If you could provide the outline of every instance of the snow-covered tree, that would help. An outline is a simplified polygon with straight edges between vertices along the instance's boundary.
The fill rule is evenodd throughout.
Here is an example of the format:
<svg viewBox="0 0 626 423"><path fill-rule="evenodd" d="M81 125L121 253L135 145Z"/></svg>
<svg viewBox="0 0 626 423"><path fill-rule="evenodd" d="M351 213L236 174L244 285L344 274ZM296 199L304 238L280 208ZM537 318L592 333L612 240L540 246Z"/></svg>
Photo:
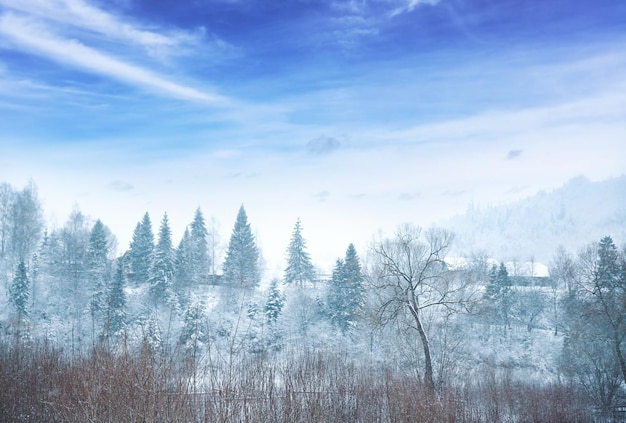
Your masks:
<svg viewBox="0 0 626 423"><path fill-rule="evenodd" d="M191 357L195 357L200 346L205 336L203 328L203 323L204 317L202 304L190 304L185 311L184 324L180 335L179 342L186 354Z"/></svg>
<svg viewBox="0 0 626 423"><path fill-rule="evenodd" d="M160 226L159 237L154 253L154 260L150 272L150 291L155 302L162 301L169 301L172 294L171 289L173 281L175 269L175 254L172 246L171 233L167 213L165 213Z"/></svg>
<svg viewBox="0 0 626 423"><path fill-rule="evenodd" d="M494 314L498 317L505 328L510 327L511 319L511 315L515 299L512 287L512 282L504 263L500 263L499 266L493 265L489 275L489 280L484 297Z"/></svg>
<svg viewBox="0 0 626 423"><path fill-rule="evenodd" d="M14 200L16 194L14 188L9 184L4 182L0 184L0 258L4 258L9 249L10 236L11 232L11 212Z"/></svg>
<svg viewBox="0 0 626 423"><path fill-rule="evenodd" d="M189 285L189 284L192 279L192 255L193 249L191 236L188 228L186 228L182 238L176 250L176 259L175 282L177 293L180 293L180 289Z"/></svg>
<svg viewBox="0 0 626 423"><path fill-rule="evenodd" d="M295 283L301 287L306 282L311 282L315 279L314 268L311 262L310 257L306 249L306 243L301 233L302 230L299 218L295 224L290 243L287 250L287 267L285 270L284 279L287 284Z"/></svg>
<svg viewBox="0 0 626 423"><path fill-rule="evenodd" d="M88 272L91 285L91 293L90 310L94 319L106 310L106 287L109 275L108 262L108 248L107 235L104 224L98 219L93 226L90 234L88 252Z"/></svg>
<svg viewBox="0 0 626 423"><path fill-rule="evenodd" d="M275 324L282 311L285 301L285 297L278 288L278 279L273 279L271 282L266 303L264 309L264 314L265 314L267 323L271 325Z"/></svg>
<svg viewBox="0 0 626 423"><path fill-rule="evenodd" d="M192 281L197 284L204 281L207 277L209 269L209 262L207 236L208 234L206 227L204 217L199 207L195 213L194 219L190 226L191 228L190 236L191 240L191 272Z"/></svg>
<svg viewBox="0 0 626 423"><path fill-rule="evenodd" d="M125 275L123 259L117 259L117 267L112 281L108 291L108 299L107 303L108 307L108 334L113 337L119 337L124 331L126 327L126 296L124 291L125 281Z"/></svg>
<svg viewBox="0 0 626 423"><path fill-rule="evenodd" d="M10 301L18 315L18 320L19 320L28 315L28 305L30 294L30 286L27 269L24 261L20 261L18 265L12 282L10 288Z"/></svg>
<svg viewBox="0 0 626 423"><path fill-rule="evenodd" d="M130 266L132 272L136 283L146 283L150 277L150 271L152 264L152 256L154 249L154 236L151 222L149 214L146 212L141 222L136 225L128 254Z"/></svg>
<svg viewBox="0 0 626 423"><path fill-rule="evenodd" d="M11 233L10 238L14 260L27 262L31 257L41 238L43 227L43 219L41 205L38 198L36 186L32 182L16 194L11 205Z"/></svg>
<svg viewBox="0 0 626 423"><path fill-rule="evenodd" d="M345 334L357 321L365 303L365 290L363 284L364 280L360 263L354 244L350 244L346 252L344 260L338 259L334 268L327 295L327 303L328 313L332 324L339 329Z"/></svg>
<svg viewBox="0 0 626 423"><path fill-rule="evenodd" d="M260 274L258 265L259 257L259 252L246 215L245 209L242 204L239 210L230 240L226 257L223 267L223 277L226 283L233 287L252 288L258 285L260 281Z"/></svg>

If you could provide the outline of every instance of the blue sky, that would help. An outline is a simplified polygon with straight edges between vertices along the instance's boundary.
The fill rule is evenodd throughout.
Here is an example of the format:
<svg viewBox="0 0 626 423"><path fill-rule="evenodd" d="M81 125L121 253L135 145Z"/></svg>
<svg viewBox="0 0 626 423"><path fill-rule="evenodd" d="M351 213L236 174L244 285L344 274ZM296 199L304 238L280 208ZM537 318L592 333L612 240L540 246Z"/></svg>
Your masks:
<svg viewBox="0 0 626 423"><path fill-rule="evenodd" d="M74 205L113 228L124 249L136 223L147 210L156 222L166 210L177 238L198 206L219 222L223 238L227 240L239 205L244 202L270 267L279 269L295 220L300 216L314 261L328 268L352 241L363 249L375 231L409 221L423 226L465 210L468 203L500 204L557 187L579 173L598 180L626 173L626 5L625 1L401 0L324 1L199 0L188 1L0 0L0 179L20 187L31 178L37 183L51 225L62 225Z"/></svg>

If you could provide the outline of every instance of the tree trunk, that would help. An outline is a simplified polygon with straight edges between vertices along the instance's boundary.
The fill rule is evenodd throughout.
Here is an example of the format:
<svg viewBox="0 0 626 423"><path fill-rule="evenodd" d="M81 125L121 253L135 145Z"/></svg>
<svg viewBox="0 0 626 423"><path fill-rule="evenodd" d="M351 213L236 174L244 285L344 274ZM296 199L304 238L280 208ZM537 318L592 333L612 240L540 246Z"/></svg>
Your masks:
<svg viewBox="0 0 626 423"><path fill-rule="evenodd" d="M431 355L430 351L428 338L426 333L421 322L421 320L417 310L413 307L409 305L409 308L414 319L416 324L417 331L418 331L423 348L425 363L424 381L427 387L433 392L435 388L434 383L432 363Z"/></svg>
<svg viewBox="0 0 626 423"><path fill-rule="evenodd" d="M617 336L614 340L616 354L618 358L622 372L624 380L625 384L626 382L626 361L620 347L620 343L618 341Z"/></svg>

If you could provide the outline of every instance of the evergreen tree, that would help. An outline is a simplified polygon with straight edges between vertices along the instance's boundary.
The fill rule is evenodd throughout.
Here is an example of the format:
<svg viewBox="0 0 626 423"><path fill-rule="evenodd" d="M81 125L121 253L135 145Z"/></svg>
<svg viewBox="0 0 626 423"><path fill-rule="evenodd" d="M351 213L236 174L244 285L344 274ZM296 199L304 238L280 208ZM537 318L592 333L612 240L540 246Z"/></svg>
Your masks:
<svg viewBox="0 0 626 423"><path fill-rule="evenodd" d="M243 204L239 210L237 217L229 243L227 254L223 267L223 277L226 283L236 287L251 288L257 286L260 280L260 275L258 267L259 254Z"/></svg>
<svg viewBox="0 0 626 423"><path fill-rule="evenodd" d="M28 315L28 303L30 295L28 273L24 261L20 261L17 267L10 289L10 301L17 312L19 320Z"/></svg>
<svg viewBox="0 0 626 423"><path fill-rule="evenodd" d="M130 263L130 267L136 283L144 283L148 281L150 277L150 271L152 263L152 256L154 249L154 235L152 230L152 226L149 214L146 212L141 222L138 223L134 231L128 255Z"/></svg>
<svg viewBox="0 0 626 423"><path fill-rule="evenodd" d="M287 258L288 264L284 275L285 282L289 284L294 283L301 286L306 282L312 282L315 278L313 265L311 263L310 257L306 250L306 243L302 236L300 220L297 219L290 243L287 250Z"/></svg>
<svg viewBox="0 0 626 423"><path fill-rule="evenodd" d="M266 317L267 323L271 325L275 324L278 318L282 311L285 302L285 298L278 288L278 279L273 279L269 289L267 301L264 308L264 313Z"/></svg>
<svg viewBox="0 0 626 423"><path fill-rule="evenodd" d="M513 307L514 299L514 293L512 289L512 282L508 274L508 272L504 263L500 263L500 266L493 265L489 275L489 279L484 296L484 298L491 308L491 310L501 321L505 327L510 327L511 312Z"/></svg>
<svg viewBox="0 0 626 423"><path fill-rule="evenodd" d="M202 322L204 317L201 304L192 304L187 307L184 318L184 324L180 336L179 342L182 346L186 354L194 358L200 345L205 336L203 329Z"/></svg>
<svg viewBox="0 0 626 423"><path fill-rule="evenodd" d="M154 261L151 269L149 283L150 281L150 291L155 301L164 300L166 301L171 299L171 288L173 280L175 268L175 255L172 247L171 232L168 220L167 213L165 213L160 227L158 242L154 252Z"/></svg>
<svg viewBox="0 0 626 423"><path fill-rule="evenodd" d="M364 279L359 259L353 244L350 244L346 252L345 260L338 259L335 266L330 283L327 302L328 310L331 323L345 334L349 329L355 325L364 306L365 300L365 290L363 284Z"/></svg>
<svg viewBox="0 0 626 423"><path fill-rule="evenodd" d="M93 319L106 309L106 287L108 276L108 265L107 260L108 252L107 235L103 223L98 219L92 229L90 234L88 252L88 271L92 292L90 305L90 309Z"/></svg>
<svg viewBox="0 0 626 423"><path fill-rule="evenodd" d="M176 250L176 263L175 280L178 293L180 288L187 286L192 279L192 240L188 228L186 228L182 238Z"/></svg>
<svg viewBox="0 0 626 423"><path fill-rule="evenodd" d="M485 292L484 297L488 302L495 303L499 295L498 274L498 267L494 264L491 268L489 275L489 280Z"/></svg>
<svg viewBox="0 0 626 423"><path fill-rule="evenodd" d="M207 238L208 233L206 228L205 221L200 208L198 208L195 213L194 219L191 225L191 259L192 281L197 284L204 281L208 277L209 262Z"/></svg>
<svg viewBox="0 0 626 423"><path fill-rule="evenodd" d="M363 309L365 302L365 289L363 285L364 279L359 259L354 246L351 242L347 249L344 261L343 271L346 282L346 291L347 301L346 299L347 310L346 315L350 325L354 325Z"/></svg>
<svg viewBox="0 0 626 423"><path fill-rule="evenodd" d="M119 258L117 262L117 268L115 274L108 292L108 308L109 328L108 328L110 336L118 337L124 332L126 325L126 298L124 290L125 282L125 276L123 259Z"/></svg>

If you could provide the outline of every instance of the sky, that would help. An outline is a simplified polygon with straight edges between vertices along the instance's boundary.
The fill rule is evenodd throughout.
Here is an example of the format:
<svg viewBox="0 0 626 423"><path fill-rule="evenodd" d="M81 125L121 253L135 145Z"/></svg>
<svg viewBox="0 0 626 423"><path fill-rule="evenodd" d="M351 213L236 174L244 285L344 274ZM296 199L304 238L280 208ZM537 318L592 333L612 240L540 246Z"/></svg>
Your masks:
<svg viewBox="0 0 626 423"><path fill-rule="evenodd" d="M363 256L375 232L390 233L399 223L408 222L425 227L466 210L468 204L503 204L557 187L580 174L597 181L626 173L626 2L615 0L363 0L359 1L263 0L0 0L0 180L20 188L31 180L37 185L49 228L62 226L74 207L95 219L99 218L118 236L121 252L126 249L136 223L149 211L155 228L167 211L176 243L198 206L227 243L239 206L244 205L271 275L280 273L295 220L300 218L312 260L328 271L352 241Z"/></svg>

